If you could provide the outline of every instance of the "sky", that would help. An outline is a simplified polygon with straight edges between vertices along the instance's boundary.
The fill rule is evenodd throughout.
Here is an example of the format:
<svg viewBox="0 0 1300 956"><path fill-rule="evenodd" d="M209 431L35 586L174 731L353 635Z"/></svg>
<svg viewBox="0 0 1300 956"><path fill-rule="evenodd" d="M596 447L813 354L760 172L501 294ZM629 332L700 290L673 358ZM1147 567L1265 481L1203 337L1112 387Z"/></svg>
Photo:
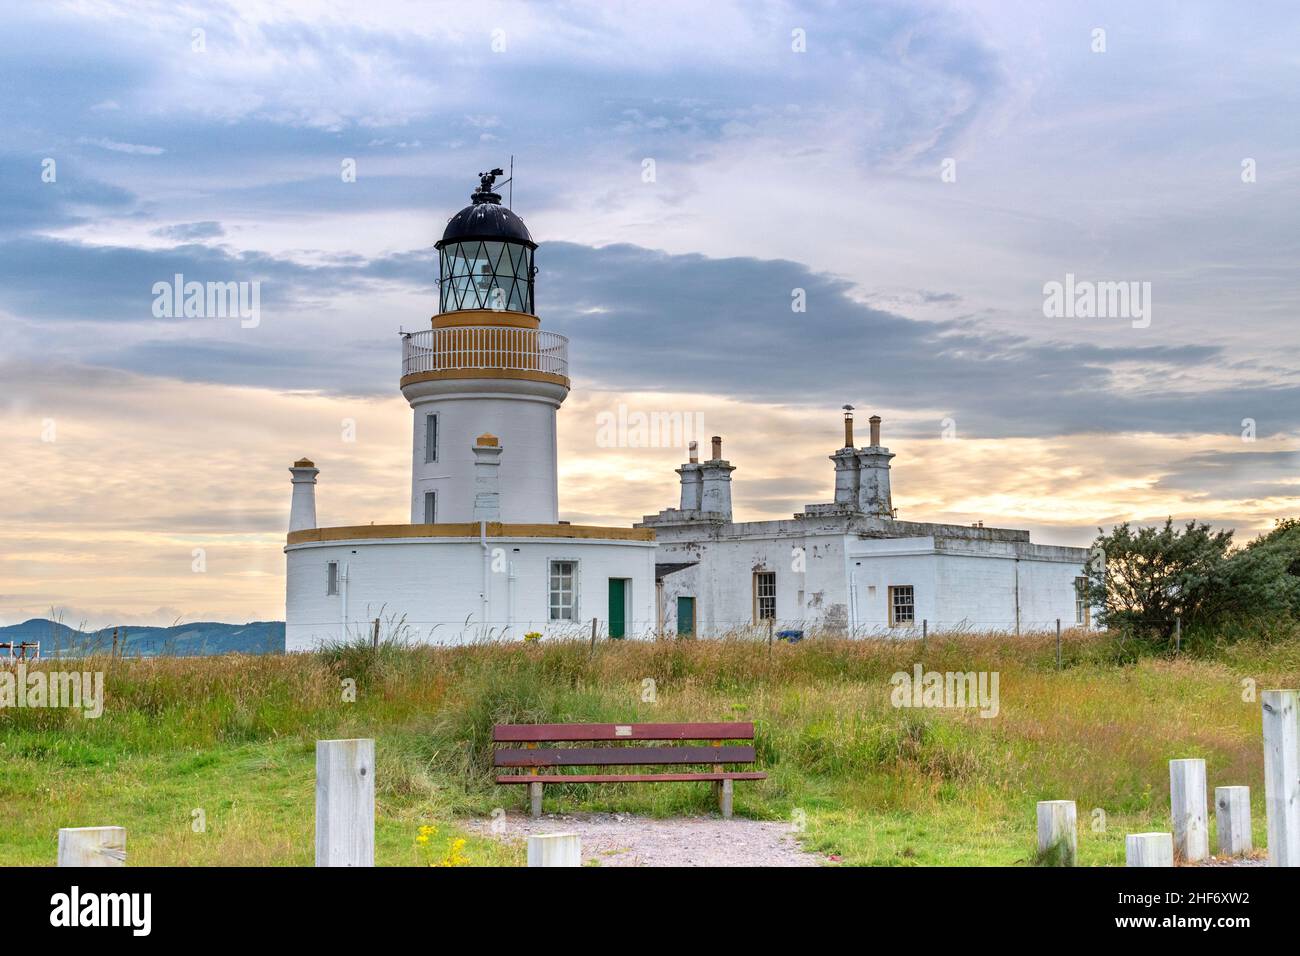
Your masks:
<svg viewBox="0 0 1300 956"><path fill-rule="evenodd" d="M1247 540L1300 510L1300 339L1295 330L1300 274L1300 8L1291 3L730 3L58 2L12 6L0 21L0 625L48 615L85 626L282 619L290 461L305 454L319 465L318 514L323 526L408 520L411 414L398 389L401 330L425 328L437 305L435 242L485 170L514 161L513 206L539 242L536 304L544 327L569 335L573 389L559 414L561 518L622 526L677 503L681 447L610 445L598 424L612 412L680 414L724 439L738 519L780 518L831 498L843 403L883 418L900 518L1027 528L1040 543L1083 545L1114 523L1201 519ZM160 315L155 284L188 281L258 284L257 317ZM1051 307L1051 288L1123 283L1130 295L1063 310Z"/></svg>

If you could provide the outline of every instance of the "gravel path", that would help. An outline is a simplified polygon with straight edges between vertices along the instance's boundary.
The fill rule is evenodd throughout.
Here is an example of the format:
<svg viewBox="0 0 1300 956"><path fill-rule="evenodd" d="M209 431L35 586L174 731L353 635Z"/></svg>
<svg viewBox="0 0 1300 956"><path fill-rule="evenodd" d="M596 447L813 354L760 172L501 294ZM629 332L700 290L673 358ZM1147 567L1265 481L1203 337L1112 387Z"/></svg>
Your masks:
<svg viewBox="0 0 1300 956"><path fill-rule="evenodd" d="M621 814L592 813L588 814L547 814L536 821L524 815L507 815L494 835L490 821L469 821L467 828L481 835L493 835L505 841L525 840L528 835L566 832L580 834L583 864L593 861L602 866L694 867L786 867L819 865L820 857L801 850L788 823L701 817L657 819Z"/></svg>

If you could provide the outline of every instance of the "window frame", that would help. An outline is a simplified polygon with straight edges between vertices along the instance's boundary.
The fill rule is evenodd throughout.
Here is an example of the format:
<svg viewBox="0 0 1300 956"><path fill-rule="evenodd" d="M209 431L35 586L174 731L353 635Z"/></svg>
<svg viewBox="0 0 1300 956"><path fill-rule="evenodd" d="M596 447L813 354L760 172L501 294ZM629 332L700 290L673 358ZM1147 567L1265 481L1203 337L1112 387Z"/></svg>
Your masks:
<svg viewBox="0 0 1300 956"><path fill-rule="evenodd" d="M326 596L337 596L340 592L340 566L337 560L327 561L327 569Z"/></svg>
<svg viewBox="0 0 1300 956"><path fill-rule="evenodd" d="M1091 626L1091 609L1086 597L1088 578L1084 576L1075 576L1074 581L1075 605L1075 625L1087 628Z"/></svg>
<svg viewBox="0 0 1300 956"><path fill-rule="evenodd" d="M759 570L753 572L753 621L756 626L767 620L775 620L777 616L777 587L776 572L769 570ZM766 579L771 581L771 595L762 595L763 583ZM770 614L764 614L763 601L770 598L771 610Z"/></svg>
<svg viewBox="0 0 1300 956"><path fill-rule="evenodd" d="M424 463L438 463L438 446L440 434L440 412L427 412L425 416L424 451Z"/></svg>
<svg viewBox="0 0 1300 956"><path fill-rule="evenodd" d="M906 626L914 626L916 621L915 585L889 585L887 594L889 626L893 627ZM905 590L910 599L906 606L910 609L910 617L905 620L898 618L899 605L896 599L896 594L900 596Z"/></svg>
<svg viewBox="0 0 1300 956"><path fill-rule="evenodd" d="M425 524L436 524L437 514L437 490L424 491L423 501L424 505L423 514Z"/></svg>
<svg viewBox="0 0 1300 956"><path fill-rule="evenodd" d="M580 611L580 561L576 557L548 557L546 568L546 579L548 623L576 623L582 619ZM570 592L571 618L555 617L556 606L553 599L556 592L552 585L553 569L556 564L571 564L569 594ZM565 589L561 586L558 593L563 594ZM564 605L560 605L561 611Z"/></svg>

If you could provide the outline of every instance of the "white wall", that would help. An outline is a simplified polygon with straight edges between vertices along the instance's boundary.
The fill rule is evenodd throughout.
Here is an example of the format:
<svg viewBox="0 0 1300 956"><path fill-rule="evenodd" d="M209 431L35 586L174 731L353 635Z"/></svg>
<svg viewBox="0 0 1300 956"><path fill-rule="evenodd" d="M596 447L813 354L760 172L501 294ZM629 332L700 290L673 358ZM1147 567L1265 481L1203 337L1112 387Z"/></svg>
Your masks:
<svg viewBox="0 0 1300 956"><path fill-rule="evenodd" d="M419 382L408 385L403 391L413 408L411 523L424 523L424 493L437 492L437 523L472 521L475 490L473 445L484 432L497 436L502 447L499 474L502 522L554 524L558 518L556 411L568 390L561 386L540 382L485 379ZM426 462L426 414L438 413L438 461Z"/></svg>
<svg viewBox="0 0 1300 956"><path fill-rule="evenodd" d="M753 578L755 571L776 572L776 607L775 630L847 626L847 599L843 563L843 538L831 535L804 535L727 539L681 544L661 542L656 560L661 563L699 561L699 568L672 573L663 579L664 632L676 632L676 597L695 596L698 636L716 636L730 631L758 629L765 633L768 625L754 621ZM800 572L795 548L802 548L802 568Z"/></svg>
<svg viewBox="0 0 1300 956"><path fill-rule="evenodd" d="M369 636L374 618L381 617L381 636L388 637L396 620L406 617L405 638L426 643L460 643L484 637L483 553L478 539L439 539L415 538L302 544L287 547L286 650L307 650L325 641ZM590 634L591 618L598 619L598 633L608 633L608 578L631 578L627 636L650 636L655 628L653 542L586 539L487 538L489 551L487 637L517 640L533 629L547 636ZM577 559L579 577L576 619L572 624L549 621L549 560ZM347 579L340 581L340 595L327 595L327 563L336 560Z"/></svg>

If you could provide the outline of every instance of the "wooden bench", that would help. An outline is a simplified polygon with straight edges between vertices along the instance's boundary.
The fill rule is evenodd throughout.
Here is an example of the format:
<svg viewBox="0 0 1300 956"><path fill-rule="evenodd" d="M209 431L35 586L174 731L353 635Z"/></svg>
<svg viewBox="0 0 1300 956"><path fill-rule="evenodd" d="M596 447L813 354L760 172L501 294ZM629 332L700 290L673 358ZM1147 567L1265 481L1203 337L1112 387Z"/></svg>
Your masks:
<svg viewBox="0 0 1300 956"><path fill-rule="evenodd" d="M756 758L752 743L737 746L726 741L754 740L753 723L712 723L642 724L576 724L494 725L494 767L517 771L498 774L496 784L528 784L531 816L541 817L543 785L577 783L657 783L687 781L712 781L723 818L731 818L733 781L767 779L763 771L724 771L724 765L753 764ZM646 773L591 773L539 772L540 768L622 768L711 764L711 770ZM609 746L627 741L708 741L707 745ZM538 745L598 741L604 746L580 747L542 747Z"/></svg>

